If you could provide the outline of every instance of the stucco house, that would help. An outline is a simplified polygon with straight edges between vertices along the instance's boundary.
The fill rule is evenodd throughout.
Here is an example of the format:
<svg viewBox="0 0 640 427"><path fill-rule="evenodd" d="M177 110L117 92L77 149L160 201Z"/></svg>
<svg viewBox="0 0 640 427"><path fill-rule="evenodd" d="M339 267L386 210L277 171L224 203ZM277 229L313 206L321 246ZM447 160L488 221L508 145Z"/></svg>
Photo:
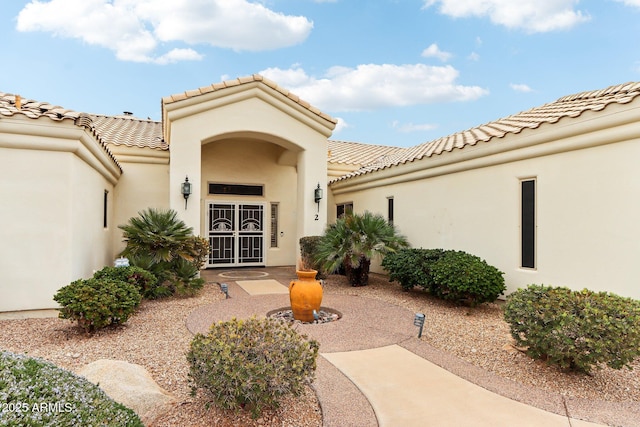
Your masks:
<svg viewBox="0 0 640 427"><path fill-rule="evenodd" d="M54 307L52 296L59 287L112 263L123 247L120 225L146 207L174 208L185 222L212 244L207 267L296 265L299 237L319 234L346 209L384 213L416 247L460 249L476 254L504 271L509 292L533 282L609 291L640 299L635 261L640 253L640 203L634 197L640 193L640 168L636 167L640 152L640 83L631 83L571 96L471 129L407 149L330 140L337 121L261 75L253 75L162 98L162 122L143 120L129 114L110 116L82 113L0 92L0 223L0 312ZM186 200L180 189L187 178L193 192ZM316 199L316 189L322 190L322 199Z"/></svg>

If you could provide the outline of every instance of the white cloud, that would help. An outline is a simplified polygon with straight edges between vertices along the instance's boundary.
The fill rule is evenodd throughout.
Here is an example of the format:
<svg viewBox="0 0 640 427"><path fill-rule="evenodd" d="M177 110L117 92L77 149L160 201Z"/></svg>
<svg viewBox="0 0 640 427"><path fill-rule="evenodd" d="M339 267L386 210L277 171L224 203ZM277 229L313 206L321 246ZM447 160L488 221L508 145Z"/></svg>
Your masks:
<svg viewBox="0 0 640 427"><path fill-rule="evenodd" d="M533 89L528 86L529 85L523 84L517 84L511 83L510 86L514 91L519 92L526 93L533 92Z"/></svg>
<svg viewBox="0 0 640 427"><path fill-rule="evenodd" d="M17 18L17 29L21 31L44 31L62 37L79 39L90 45L95 45L113 50L118 59L129 61L167 63L182 60L196 60L202 57L195 50L180 48L161 55L155 52L162 43L174 42L192 45L204 44L237 50L256 51L275 49L299 44L306 39L314 25L303 16L291 16L275 12L260 4L242 0L53 0L46 2L33 0L22 9Z"/></svg>
<svg viewBox="0 0 640 427"><path fill-rule="evenodd" d="M392 121L392 127L400 132L405 133L409 133L419 131L429 131L437 128L437 125L433 124L415 124L410 122L408 123L401 123L398 121Z"/></svg>
<svg viewBox="0 0 640 427"><path fill-rule="evenodd" d="M614 0L616 1L625 4L626 6L639 7L640 7L640 0Z"/></svg>
<svg viewBox="0 0 640 427"><path fill-rule="evenodd" d="M523 29L529 32L544 32L567 29L590 19L589 15L574 8L580 0L520 0L516 1L510 0L424 0L424 9L438 4L440 13L457 18L474 16L479 17L489 17L493 23L514 29Z"/></svg>
<svg viewBox="0 0 640 427"><path fill-rule="evenodd" d="M479 61L480 59L480 55L478 53L474 52L473 51L470 55L469 53L468 59L472 61Z"/></svg>
<svg viewBox="0 0 640 427"><path fill-rule="evenodd" d="M443 62L447 62L451 58L452 54L448 52L442 51L439 48L437 44L433 43L422 52L421 56L426 57L435 57Z"/></svg>
<svg viewBox="0 0 640 427"><path fill-rule="evenodd" d="M334 117L337 121L336 127L335 128L333 132L334 135L341 132L344 129L351 127L343 118L339 117Z"/></svg>
<svg viewBox="0 0 640 427"><path fill-rule="evenodd" d="M154 62L161 64L165 64L174 63L182 61L193 60L202 60L202 55L192 49L173 49L167 53L157 58Z"/></svg>
<svg viewBox="0 0 640 427"><path fill-rule="evenodd" d="M451 66L430 66L423 64L396 65L390 64L364 64L353 68L336 66L329 69L325 76L318 78L309 75L301 68L297 67L288 69L270 68L259 73L276 82L315 106L326 111L361 111L389 107L397 107L440 102L461 101L471 101L488 94L487 90L477 86L465 86L454 83L460 73Z"/></svg>

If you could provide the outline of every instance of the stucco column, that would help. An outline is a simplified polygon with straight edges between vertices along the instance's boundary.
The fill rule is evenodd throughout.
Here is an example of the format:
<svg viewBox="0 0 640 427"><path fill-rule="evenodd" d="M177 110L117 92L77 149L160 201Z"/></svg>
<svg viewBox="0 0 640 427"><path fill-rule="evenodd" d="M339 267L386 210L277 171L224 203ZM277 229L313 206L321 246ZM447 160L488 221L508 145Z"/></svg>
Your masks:
<svg viewBox="0 0 640 427"><path fill-rule="evenodd" d="M309 149L301 151L298 155L297 166L297 225L296 248L297 252L296 259L300 259L300 250L299 239L305 236L322 235L326 225L326 202L327 192L326 183L327 179L326 162L326 153L320 145L319 149ZM320 202L319 208L314 199L314 192L319 182L324 196Z"/></svg>
<svg viewBox="0 0 640 427"><path fill-rule="evenodd" d="M185 222L187 226L192 227L195 235L200 235L201 217L202 208L201 205L201 144L199 140L195 139L172 140L170 148L169 186L170 184L169 198L170 208L176 211L179 217ZM187 201L187 206L185 209L185 200L181 192L181 185L187 176L192 186L192 192Z"/></svg>

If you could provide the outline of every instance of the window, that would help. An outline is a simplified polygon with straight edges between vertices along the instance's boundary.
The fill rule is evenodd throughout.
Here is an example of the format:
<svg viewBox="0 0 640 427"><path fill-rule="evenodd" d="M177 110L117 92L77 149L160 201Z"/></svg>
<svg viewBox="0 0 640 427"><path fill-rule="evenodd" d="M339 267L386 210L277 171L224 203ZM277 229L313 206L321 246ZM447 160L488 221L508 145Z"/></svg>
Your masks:
<svg viewBox="0 0 640 427"><path fill-rule="evenodd" d="M232 195L255 196L264 196L264 186L260 185L248 185L236 184L214 183L208 183L208 193L211 195Z"/></svg>
<svg viewBox="0 0 640 427"><path fill-rule="evenodd" d="M278 213L279 203L271 203L270 208L270 216L271 234L270 247L274 248L278 248Z"/></svg>
<svg viewBox="0 0 640 427"><path fill-rule="evenodd" d="M108 190L104 190L103 201L103 228L107 228L108 226Z"/></svg>
<svg viewBox="0 0 640 427"><path fill-rule="evenodd" d="M337 218L341 218L342 217L346 214L352 214L353 212L353 202L347 202L349 203L338 204L336 214L337 212Z"/></svg>
<svg viewBox="0 0 640 427"><path fill-rule="evenodd" d="M521 181L521 267L526 268L535 268L536 222L535 208L536 196L536 179L528 179Z"/></svg>
<svg viewBox="0 0 640 427"><path fill-rule="evenodd" d="M394 219L394 198L392 197L388 197L388 223L391 225L393 225Z"/></svg>

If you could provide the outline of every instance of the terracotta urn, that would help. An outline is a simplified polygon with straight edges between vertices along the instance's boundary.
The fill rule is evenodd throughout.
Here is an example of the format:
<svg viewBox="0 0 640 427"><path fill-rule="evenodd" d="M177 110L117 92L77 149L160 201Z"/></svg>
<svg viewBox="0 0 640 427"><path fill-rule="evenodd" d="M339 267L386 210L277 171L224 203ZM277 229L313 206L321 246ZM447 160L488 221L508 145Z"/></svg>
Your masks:
<svg viewBox="0 0 640 427"><path fill-rule="evenodd" d="M320 281L316 280L317 270L297 270L298 279L291 281L289 287L290 301L294 319L310 323L315 320L313 312L319 313L323 295L323 288Z"/></svg>

